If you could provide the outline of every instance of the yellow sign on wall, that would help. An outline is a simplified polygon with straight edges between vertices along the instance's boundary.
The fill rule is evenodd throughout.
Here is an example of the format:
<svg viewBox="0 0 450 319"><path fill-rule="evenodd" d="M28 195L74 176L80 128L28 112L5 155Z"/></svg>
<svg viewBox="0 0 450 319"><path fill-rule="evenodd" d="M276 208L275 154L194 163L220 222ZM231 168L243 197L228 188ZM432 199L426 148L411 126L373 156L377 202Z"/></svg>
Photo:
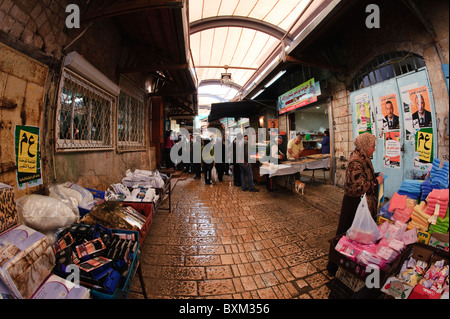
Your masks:
<svg viewBox="0 0 450 319"><path fill-rule="evenodd" d="M37 173L38 165L38 153L39 135L35 134L22 130L21 129L19 134L18 153L18 172L23 173Z"/></svg>
<svg viewBox="0 0 450 319"><path fill-rule="evenodd" d="M419 152L419 160L421 160L429 162L431 161L432 149L433 134L421 131L420 130L417 134L417 150L415 151Z"/></svg>

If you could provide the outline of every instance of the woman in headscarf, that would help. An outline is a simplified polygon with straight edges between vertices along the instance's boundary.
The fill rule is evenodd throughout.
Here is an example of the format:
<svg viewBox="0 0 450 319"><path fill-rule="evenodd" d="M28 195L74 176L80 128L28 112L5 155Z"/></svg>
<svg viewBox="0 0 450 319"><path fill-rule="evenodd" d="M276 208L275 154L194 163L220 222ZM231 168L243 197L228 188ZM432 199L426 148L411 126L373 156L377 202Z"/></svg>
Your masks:
<svg viewBox="0 0 450 319"><path fill-rule="evenodd" d="M355 147L354 151L350 155L349 160L345 175L344 194L336 236L345 233L351 227L357 209L361 199L362 195L366 194L369 209L374 220L377 213L377 197L378 185L383 184L383 174L375 174L370 158L375 151L376 137L370 133L366 132L358 136L354 141ZM330 262L328 265L328 269L331 273L335 273L338 266ZM334 247L329 248L334 250Z"/></svg>

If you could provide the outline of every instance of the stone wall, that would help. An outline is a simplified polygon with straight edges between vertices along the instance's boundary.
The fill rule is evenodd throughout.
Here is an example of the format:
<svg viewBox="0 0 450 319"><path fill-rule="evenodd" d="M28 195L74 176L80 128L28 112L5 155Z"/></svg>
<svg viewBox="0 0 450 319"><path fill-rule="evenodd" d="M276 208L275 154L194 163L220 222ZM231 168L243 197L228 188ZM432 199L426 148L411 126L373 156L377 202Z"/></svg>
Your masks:
<svg viewBox="0 0 450 319"><path fill-rule="evenodd" d="M336 80L331 80L332 90L333 125L334 131L334 144L336 160L336 184L342 187L344 180L346 163L350 152L354 149L353 140L351 110L349 95L350 89L350 83L356 73L366 64L379 55L387 53L402 51L411 52L422 56L425 61L431 85L436 112L438 139L438 157L445 160L449 160L449 140L446 134L446 125L448 117L449 96L442 70L441 64L448 64L449 58L448 40L449 36L448 19L449 12L447 1L418 1L419 7L424 15L430 22L436 33L436 38L432 38L416 16L400 3L389 3L389 5L402 7L394 9L387 7L381 7L381 22L380 29L368 29L364 27L363 22L360 28L352 28L342 35L342 43L345 48L347 56L348 73L344 76L344 83ZM399 11L404 13L399 15Z"/></svg>
<svg viewBox="0 0 450 319"><path fill-rule="evenodd" d="M17 189L16 169L14 145L14 128L16 124L36 126L40 127L43 186L27 189L18 193L45 192L49 184L69 181L76 182L84 186L104 190L112 183L120 182L127 169L156 169L154 148L150 148L150 120L145 121L146 131L146 151L120 152L116 150L64 153L55 153L55 121L62 61L66 53L76 51L111 80L118 84L120 79L116 73L123 47L119 30L108 20L96 22L80 38L73 42L84 29L66 29L65 24L66 15L65 10L67 4L75 1L57 0L30 1L26 0L0 0L0 160L0 181L12 185ZM129 74L132 81L144 88L144 81L140 78ZM145 118L149 119L149 103L145 102Z"/></svg>

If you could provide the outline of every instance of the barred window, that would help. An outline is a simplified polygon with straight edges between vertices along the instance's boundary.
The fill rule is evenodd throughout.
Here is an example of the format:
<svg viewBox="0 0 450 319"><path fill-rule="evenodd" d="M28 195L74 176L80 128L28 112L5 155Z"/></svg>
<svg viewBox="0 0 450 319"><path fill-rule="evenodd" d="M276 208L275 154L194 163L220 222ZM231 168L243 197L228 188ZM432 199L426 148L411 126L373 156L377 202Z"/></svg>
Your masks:
<svg viewBox="0 0 450 319"><path fill-rule="evenodd" d="M57 117L57 150L62 151L81 151L113 149L112 132L112 115L115 98L111 95L79 76L66 69L63 73L62 86L60 94Z"/></svg>
<svg viewBox="0 0 450 319"><path fill-rule="evenodd" d="M379 83L401 75L416 71L425 66L425 63L422 57L410 52L392 52L394 53L389 53L378 56L363 67L354 77L351 84L353 91Z"/></svg>
<svg viewBox="0 0 450 319"><path fill-rule="evenodd" d="M130 81L123 77L121 79L121 91L119 96L118 111L118 150L123 151L142 150L145 146L144 101L144 92L133 85Z"/></svg>

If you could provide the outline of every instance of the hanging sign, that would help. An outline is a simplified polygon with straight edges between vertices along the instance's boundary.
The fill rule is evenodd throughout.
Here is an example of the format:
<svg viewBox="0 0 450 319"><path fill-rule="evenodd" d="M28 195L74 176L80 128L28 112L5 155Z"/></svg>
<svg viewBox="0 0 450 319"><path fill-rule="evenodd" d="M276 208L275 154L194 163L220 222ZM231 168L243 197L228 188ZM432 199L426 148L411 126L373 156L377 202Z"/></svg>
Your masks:
<svg viewBox="0 0 450 319"><path fill-rule="evenodd" d="M24 189L27 182L35 185L28 185L30 186L34 186L42 184L41 174L40 153L39 143L40 143L39 127L23 126L16 125L15 130L15 150L16 154L17 176L19 186L18 189Z"/></svg>
<svg viewBox="0 0 450 319"><path fill-rule="evenodd" d="M420 131L417 133L416 144L416 150L419 154L419 160L427 162L431 162L432 152L432 148L433 134L428 132Z"/></svg>
<svg viewBox="0 0 450 319"><path fill-rule="evenodd" d="M299 108L317 101L317 98L321 93L319 82L315 82L314 77L280 96L279 95L278 102L279 115L289 111Z"/></svg>

